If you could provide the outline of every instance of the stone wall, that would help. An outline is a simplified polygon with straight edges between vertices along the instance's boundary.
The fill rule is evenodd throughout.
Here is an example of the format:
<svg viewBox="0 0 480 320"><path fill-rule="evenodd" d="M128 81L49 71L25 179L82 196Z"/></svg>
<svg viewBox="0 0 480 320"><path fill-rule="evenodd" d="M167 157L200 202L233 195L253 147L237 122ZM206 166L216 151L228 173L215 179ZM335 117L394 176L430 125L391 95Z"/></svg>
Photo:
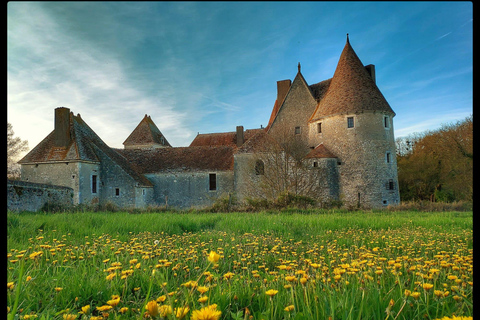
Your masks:
<svg viewBox="0 0 480 320"><path fill-rule="evenodd" d="M7 209L13 211L31 211L35 212L39 210L47 203L56 204L64 206L69 206L73 205L73 189L68 187L51 185L13 180L7 180Z"/></svg>
<svg viewBox="0 0 480 320"><path fill-rule="evenodd" d="M211 206L218 198L226 197L234 192L233 171L202 171L192 172L188 171L182 172L167 172L144 174L154 184L152 200L155 205L162 206L167 206L181 209L192 208L199 208ZM216 186L215 190L210 190L210 174L216 174Z"/></svg>

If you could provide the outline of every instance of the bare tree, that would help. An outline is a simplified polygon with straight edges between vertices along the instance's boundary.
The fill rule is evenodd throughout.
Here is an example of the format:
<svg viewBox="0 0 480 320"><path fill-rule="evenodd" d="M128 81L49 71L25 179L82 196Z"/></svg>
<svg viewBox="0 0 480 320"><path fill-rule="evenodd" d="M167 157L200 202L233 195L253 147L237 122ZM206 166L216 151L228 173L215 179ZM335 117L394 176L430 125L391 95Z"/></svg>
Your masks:
<svg viewBox="0 0 480 320"><path fill-rule="evenodd" d="M14 179L18 179L20 175L19 165L17 163L19 155L23 152L28 150L28 141L23 140L18 137L14 137L14 133L12 125L9 123L7 123L7 178Z"/></svg>

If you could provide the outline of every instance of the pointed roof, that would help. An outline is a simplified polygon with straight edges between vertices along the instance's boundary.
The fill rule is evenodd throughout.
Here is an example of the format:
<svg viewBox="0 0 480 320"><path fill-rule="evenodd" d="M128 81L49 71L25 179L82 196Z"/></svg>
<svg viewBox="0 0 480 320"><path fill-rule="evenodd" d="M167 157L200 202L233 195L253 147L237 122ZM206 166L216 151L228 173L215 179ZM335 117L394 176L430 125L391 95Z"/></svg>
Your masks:
<svg viewBox="0 0 480 320"><path fill-rule="evenodd" d="M322 144L320 144L314 149L309 152L305 157L306 158L336 158L336 156L331 152Z"/></svg>
<svg viewBox="0 0 480 320"><path fill-rule="evenodd" d="M281 110L285 103L288 99L289 94L291 94L292 90L296 90L298 82L300 82L307 92L307 96L311 96L312 103L315 103L315 98L313 94L312 89L308 84L303 76L301 72L301 66L298 62L298 71L294 79L289 88L289 89L284 98L283 101L275 101L274 107L270 117L269 122L265 128L266 132L269 132L272 126Z"/></svg>
<svg viewBox="0 0 480 320"><path fill-rule="evenodd" d="M337 114L349 114L367 111L378 111L388 113L395 114L369 74L351 46L347 34L347 40L338 62L337 67L326 92L318 104L315 111L309 121L314 121L327 116L331 116Z"/></svg>
<svg viewBox="0 0 480 320"><path fill-rule="evenodd" d="M148 179L134 171L125 158L105 144L101 138L92 130L80 116L79 113L76 117L71 111L69 114L69 122L70 142L67 147L62 147L56 146L55 139L55 130L54 130L17 163L22 164L50 163L61 162L74 162L78 161L99 163L106 157L117 164L141 186L154 186Z"/></svg>
<svg viewBox="0 0 480 320"><path fill-rule="evenodd" d="M122 144L126 147L135 148L136 146L141 147L149 146L156 147L172 147L160 131L151 118L146 113L144 117L137 126Z"/></svg>

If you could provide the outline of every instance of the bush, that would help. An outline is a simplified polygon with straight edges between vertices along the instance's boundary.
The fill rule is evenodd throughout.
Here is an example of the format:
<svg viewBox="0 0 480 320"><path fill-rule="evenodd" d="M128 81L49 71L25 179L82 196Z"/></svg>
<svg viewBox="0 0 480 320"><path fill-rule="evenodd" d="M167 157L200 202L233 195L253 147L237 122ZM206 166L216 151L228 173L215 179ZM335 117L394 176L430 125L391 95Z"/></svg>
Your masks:
<svg viewBox="0 0 480 320"><path fill-rule="evenodd" d="M289 193L283 193L276 199L275 203L276 207L281 208L293 207L305 209L308 207L312 207L316 204L315 200L309 197L301 195L297 195Z"/></svg>

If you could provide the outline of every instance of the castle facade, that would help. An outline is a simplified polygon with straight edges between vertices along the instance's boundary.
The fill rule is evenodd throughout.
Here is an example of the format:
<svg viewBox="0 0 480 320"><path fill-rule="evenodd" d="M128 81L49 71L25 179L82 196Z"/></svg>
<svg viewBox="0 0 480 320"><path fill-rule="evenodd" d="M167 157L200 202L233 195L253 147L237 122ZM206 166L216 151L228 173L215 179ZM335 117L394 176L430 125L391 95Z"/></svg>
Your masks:
<svg viewBox="0 0 480 320"><path fill-rule="evenodd" d="M198 134L188 147L172 147L150 117L146 115L125 141L123 149L109 148L78 114L74 115L68 108L55 108L54 130L21 160L21 180L73 188L74 204L100 204L110 202L120 207L168 206L181 208L209 206L221 197L232 195L241 201L247 198L266 198L278 196L282 191L310 196L319 202L342 201L345 205L373 208L400 203L393 125L394 112L376 85L375 65L364 66L351 46L347 34L347 40L332 78L309 85L302 75L300 64L294 80L277 81L277 96L268 124L265 128L245 130L239 125L234 132Z"/></svg>

